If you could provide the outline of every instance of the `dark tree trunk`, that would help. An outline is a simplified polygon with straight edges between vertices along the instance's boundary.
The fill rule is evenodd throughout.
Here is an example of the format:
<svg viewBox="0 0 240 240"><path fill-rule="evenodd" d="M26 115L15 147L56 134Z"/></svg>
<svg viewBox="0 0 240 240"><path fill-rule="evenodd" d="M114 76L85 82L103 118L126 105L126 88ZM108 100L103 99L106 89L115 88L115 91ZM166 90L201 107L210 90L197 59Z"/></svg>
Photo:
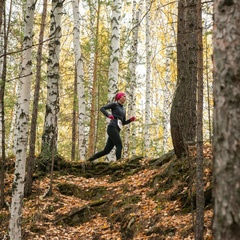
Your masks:
<svg viewBox="0 0 240 240"><path fill-rule="evenodd" d="M195 143L196 131L196 98L197 76L197 48L198 50L197 41L197 18L196 20L197 13L196 2L188 0L186 1L180 0L178 4L178 28L177 51L177 67L178 73L177 86L172 105L170 118L172 141L176 155L179 157L187 153L187 146Z"/></svg>
<svg viewBox="0 0 240 240"><path fill-rule="evenodd" d="M41 23L41 26L39 36L39 42L37 54L36 76L35 88L34 93L33 107L32 114L30 131L29 150L29 156L27 159L27 165L26 180L25 187L24 192L25 190L25 196L27 196L31 195L32 187L32 178L34 170L35 162L35 152L36 134L37 120L38 114L38 110L39 94L40 90L41 74L42 52L43 43L42 45L42 43L44 38L44 34L46 18L47 6L47 0L44 0L43 7Z"/></svg>
<svg viewBox="0 0 240 240"><path fill-rule="evenodd" d="M213 183L214 195L214 218L213 225L214 239L219 240L239 240L240 238L240 157L240 63L240 0L234 0L230 1L214 0L214 23L213 43L214 49L213 53L214 71L214 98L215 102L214 117L214 135L213 144L214 168L213 175L214 179Z"/></svg>
<svg viewBox="0 0 240 240"><path fill-rule="evenodd" d="M7 71L7 56L8 42L10 27L10 22L12 10L12 2L10 2L9 11L9 17L7 21L6 16L6 10L5 1L1 1L0 6L0 29L3 33L4 42L3 51L4 56L3 57L3 69L1 74L0 72L2 79L0 89L0 102L1 120L2 130L1 128L2 134L1 144L2 146L1 158L0 175L0 183L1 187L0 192L1 197L0 202L2 208L5 204L4 186L5 172L6 153L5 152L5 104L4 100L5 92L5 87Z"/></svg>
<svg viewBox="0 0 240 240"><path fill-rule="evenodd" d="M94 45L95 54L94 63L93 78L92 97L90 115L90 128L89 137L88 152L88 156L92 156L94 152L95 142L95 136L96 128L95 130L96 124L96 120L95 116L97 115L96 112L97 92L97 70L99 58L98 39L99 33L100 9L101 5L98 0L97 18L96 29L96 35L97 39L95 41L95 47Z"/></svg>
<svg viewBox="0 0 240 240"><path fill-rule="evenodd" d="M4 1L0 1L0 33L2 30L2 24L3 20L5 13L4 15L5 9L4 11L5 7L5 3L4 5L5 2Z"/></svg>
<svg viewBox="0 0 240 240"><path fill-rule="evenodd" d="M197 87L198 92L197 97L198 95L197 114L197 148L196 181L196 217L195 240L203 240L204 228L204 190L203 167L203 54L202 31L202 17L201 0L197 0L197 13L198 33L197 31L198 39L198 89Z"/></svg>
<svg viewBox="0 0 240 240"><path fill-rule="evenodd" d="M1 28L2 30L3 28L4 48L3 46L4 51L4 55L2 65L3 63L2 69L3 69L1 73L0 96L0 108L1 114L0 112L1 120L0 118L1 124L1 130L0 128L1 134L1 148L0 169L0 196L1 196L0 200L0 204L1 208L4 207L5 203L4 187L5 171L5 134L4 107L4 95L5 91L6 73L6 67L7 59L6 55L7 45L6 22L5 7L4 1L1 1L0 6L0 32L2 32Z"/></svg>

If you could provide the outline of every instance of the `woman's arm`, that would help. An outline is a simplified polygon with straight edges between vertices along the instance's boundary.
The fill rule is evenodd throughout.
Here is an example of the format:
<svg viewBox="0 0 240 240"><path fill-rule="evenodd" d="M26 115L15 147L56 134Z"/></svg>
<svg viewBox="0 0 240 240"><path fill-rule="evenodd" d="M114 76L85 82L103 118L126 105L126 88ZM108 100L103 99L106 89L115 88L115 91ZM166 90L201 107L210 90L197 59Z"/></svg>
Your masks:
<svg viewBox="0 0 240 240"><path fill-rule="evenodd" d="M131 122L136 120L136 118L134 117L129 118L131 119L125 120L125 116L124 118L123 125L125 125L131 123Z"/></svg>
<svg viewBox="0 0 240 240"><path fill-rule="evenodd" d="M112 114L110 113L106 110L114 108L116 104L117 103L112 102L114 103L110 103L101 107L100 110L106 117L108 117Z"/></svg>

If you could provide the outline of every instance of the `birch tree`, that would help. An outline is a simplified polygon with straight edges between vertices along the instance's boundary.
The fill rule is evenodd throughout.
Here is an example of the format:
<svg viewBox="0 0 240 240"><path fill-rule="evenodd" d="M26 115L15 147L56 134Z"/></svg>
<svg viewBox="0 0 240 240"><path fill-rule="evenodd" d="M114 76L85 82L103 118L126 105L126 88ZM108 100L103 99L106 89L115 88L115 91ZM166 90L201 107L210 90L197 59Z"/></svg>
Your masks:
<svg viewBox="0 0 240 240"><path fill-rule="evenodd" d="M32 65L31 56L33 33L32 35L33 24L35 5L35 1L31 0L27 0L26 5L26 11L24 21L25 25L24 30L23 51L22 58L21 70L19 80L19 87L17 103L17 123L16 128L17 132L16 139L16 160L15 165L14 178L12 188L12 199L10 211L9 235L11 240L21 239L21 221L24 190L25 171L28 134L29 113L31 81L31 74L32 76L31 67Z"/></svg>
<svg viewBox="0 0 240 240"><path fill-rule="evenodd" d="M122 1L120 0L114 0L113 3L112 8L111 27L111 31L110 52L110 63L109 67L108 84L109 84L108 89L108 102L109 102L113 101L114 97L118 90L118 81L119 63L120 43L120 39L121 19L121 15ZM115 156L114 150L109 154L107 156L108 160L113 162L116 157ZM106 119L108 125L109 120L110 119Z"/></svg>
<svg viewBox="0 0 240 240"><path fill-rule="evenodd" d="M34 170L35 164L35 155L36 133L37 128L38 108L39 96L40 90L40 86L42 74L41 75L42 65L42 56L43 44L44 34L46 22L47 4L47 0L44 0L43 5L42 17L41 22L39 36L39 43L37 53L37 57L36 62L37 60L36 69L36 76L34 93L33 100L33 107L31 121L30 131L29 152L29 156L27 160L27 172L26 177L25 192L25 196L27 196L31 195L32 189L32 178Z"/></svg>
<svg viewBox="0 0 240 240"><path fill-rule="evenodd" d="M240 239L240 203L239 199L240 185L240 177L239 173L240 169L240 146L239 142L240 136L240 126L239 122L240 116L240 67L239 63L240 55L240 1L236 0L228 1L215 0L214 3L214 16L215 26L213 34L213 51L214 93L215 104L214 113L214 128L213 151L214 165L213 174L214 204L214 210L213 231L214 239L218 240L227 239L236 240Z"/></svg>
<svg viewBox="0 0 240 240"><path fill-rule="evenodd" d="M74 24L74 32L73 30L74 38L74 47L75 59L77 83L78 106L78 122L79 144L79 156L81 160L84 160L86 156L86 147L85 126L85 117L86 113L84 87L84 77L83 62L81 53L80 42L80 20L79 5L78 0L73 0L72 3L73 10Z"/></svg>
<svg viewBox="0 0 240 240"><path fill-rule="evenodd" d="M121 18L121 12L122 4L121 0L114 0L113 3L112 9L111 28L111 32L110 53L110 63L109 68L108 85L109 83L108 92L108 96L109 102L113 100L116 93L117 93L118 87L118 79L119 63L120 43L120 38Z"/></svg>
<svg viewBox="0 0 240 240"><path fill-rule="evenodd" d="M151 55L150 36L150 28L151 24L150 23L151 19L150 16L150 12L151 2L148 0L146 0L145 3L146 14L145 18L146 18L145 38L146 60L146 87L145 94L146 98L145 113L145 117L144 136L144 149L146 156L150 146L150 126L151 122L150 118L151 114L150 106L151 100Z"/></svg>
<svg viewBox="0 0 240 240"><path fill-rule="evenodd" d="M131 53L129 67L128 91L129 104L128 105L128 115L131 116L135 116L136 114L136 90L137 86L136 75L137 60L138 54L138 37L139 23L139 19L140 11L136 11L137 4L135 0L133 2L133 8L132 29L132 36L131 49ZM127 126L126 127L125 142L124 151L124 157L126 157L128 153L129 155L130 145L134 142L133 138L134 139L136 135L136 132L134 128L132 132L130 132L130 125L129 125ZM131 150L133 155L135 154L135 147ZM130 133L131 135L131 141L129 140Z"/></svg>
<svg viewBox="0 0 240 240"><path fill-rule="evenodd" d="M60 41L61 35L61 20L63 4L64 0L53 0L52 3L51 17L50 28L50 34L49 51L47 75L47 97L45 119L44 124L44 128L42 138L42 147L41 154L42 158L40 164L41 169L50 169L50 165L52 154L55 155L57 152L57 146L58 124L59 100L59 83L60 79L59 70Z"/></svg>

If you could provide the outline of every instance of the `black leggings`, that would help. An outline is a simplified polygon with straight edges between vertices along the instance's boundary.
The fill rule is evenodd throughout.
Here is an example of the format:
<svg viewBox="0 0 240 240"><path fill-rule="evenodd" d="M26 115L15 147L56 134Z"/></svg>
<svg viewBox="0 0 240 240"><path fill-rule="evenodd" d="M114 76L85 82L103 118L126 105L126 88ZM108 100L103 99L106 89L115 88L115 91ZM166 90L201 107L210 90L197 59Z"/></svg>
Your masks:
<svg viewBox="0 0 240 240"><path fill-rule="evenodd" d="M108 126L107 130L108 138L104 149L101 151L97 153L90 158L92 160L99 158L106 155L110 153L114 146L116 146L116 158L117 160L121 158L122 148L123 148L122 144L122 140L121 139L120 134L117 128L113 126Z"/></svg>

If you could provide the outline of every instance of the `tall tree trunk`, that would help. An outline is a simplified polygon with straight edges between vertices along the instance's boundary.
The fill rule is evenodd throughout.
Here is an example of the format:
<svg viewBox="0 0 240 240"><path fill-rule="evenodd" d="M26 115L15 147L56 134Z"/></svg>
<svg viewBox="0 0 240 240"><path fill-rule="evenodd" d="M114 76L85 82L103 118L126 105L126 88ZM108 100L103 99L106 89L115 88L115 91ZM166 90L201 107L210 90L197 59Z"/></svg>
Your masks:
<svg viewBox="0 0 240 240"><path fill-rule="evenodd" d="M151 53L150 38L151 40L150 31L150 25L151 27L150 20L151 22L150 14L150 10L151 4L150 0L145 0L146 18L145 38L146 59L146 85L145 94L146 98L145 113L144 135L144 151L146 156L147 156L150 148L150 128L151 118L150 120L151 112L150 106L151 104L151 57Z"/></svg>
<svg viewBox="0 0 240 240"><path fill-rule="evenodd" d="M135 116L136 114L136 91L137 87L136 74L137 60L138 54L137 49L138 51L138 42L139 20L139 16L141 12L140 11L136 11L137 5L136 1L135 0L133 1L132 28L131 53L129 67L129 77L128 82L129 80L127 92L128 92L128 115L131 116ZM136 131L134 128L131 133L131 126L130 124L126 126L125 136L124 157L126 157L129 155L135 155L136 145L134 146L133 147L133 143L135 143ZM130 137L131 134L131 139Z"/></svg>
<svg viewBox="0 0 240 240"><path fill-rule="evenodd" d="M240 239L240 202L239 198L240 188L240 160L240 126L239 122L240 116L240 67L239 63L240 55L240 1L236 0L228 1L214 0L214 17L215 23L214 27L213 40L214 52L213 50L214 90L215 107L214 110L214 133L213 146L214 168L213 175L214 179L213 184L214 188L214 216L213 225L214 239L218 240L227 239L236 240Z"/></svg>
<svg viewBox="0 0 240 240"><path fill-rule="evenodd" d="M83 62L81 53L80 42L80 20L79 5L78 0L73 0L72 2L74 21L74 42L75 62L77 74L77 84L78 106L78 122L79 144L79 156L81 160L85 160L86 156L86 146L85 125L85 119L86 113L84 83L84 77Z"/></svg>
<svg viewBox="0 0 240 240"><path fill-rule="evenodd" d="M185 97L182 91L184 86L181 82L182 74L185 74L181 71L187 67L184 66L187 66L186 59L187 61L186 54L186 49L184 49L183 45L185 34L185 14L184 10L185 8L184 4L184 0L179 0L178 3L178 18L177 41L177 68L178 76L176 89L172 103L170 118L171 131L172 141L175 152L175 154L179 157L181 157L181 155L186 153L186 148L184 142L184 138L182 132L182 127L183 123L181 118L180 120L178 116L177 117L178 112L184 111L182 110L184 109L180 109L180 101L184 101L184 97Z"/></svg>
<svg viewBox="0 0 240 240"><path fill-rule="evenodd" d="M108 102L109 102L113 101L114 97L118 90L118 81L119 63L120 43L120 37L121 19L121 15L122 1L120 0L114 0L113 3L112 7L111 28L111 33L110 54L110 63L109 67L108 84ZM111 152L107 157L109 161L114 161L116 157L114 151L111 151ZM109 120L110 119L106 119L106 125L108 124Z"/></svg>
<svg viewBox="0 0 240 240"><path fill-rule="evenodd" d="M34 170L35 164L35 155L36 133L37 124L38 112L38 108L39 96L40 88L41 76L41 72L42 66L41 68L42 60L42 53L44 34L46 18L47 6L47 0L44 0L43 5L42 17L41 22L39 37L39 43L37 53L36 62L37 60L36 69L36 77L34 94L33 98L33 107L31 121L30 131L29 152L29 156L27 160L27 170L25 188L25 196L30 196L32 191L32 183L33 179L32 178Z"/></svg>
<svg viewBox="0 0 240 240"><path fill-rule="evenodd" d="M197 75L197 31L196 33L197 25L196 15L197 16L196 0L180 0L178 3L178 28L177 51L177 65L178 77L177 86L172 105L170 117L172 141L176 155L179 157L187 153L187 146L195 143L196 131L196 97Z"/></svg>
<svg viewBox="0 0 240 240"><path fill-rule="evenodd" d="M50 30L50 37L49 50L48 65L47 76L48 80L47 85L47 98L45 118L43 135L42 136L41 162L39 162L39 167L45 170L50 170L51 165L52 153L57 154L57 147L58 125L59 99L59 84L60 80L59 69L60 42L61 34L61 19L63 4L64 0L53 0L52 3L51 17Z"/></svg>
<svg viewBox="0 0 240 240"><path fill-rule="evenodd" d="M91 93L92 99L91 103L90 118L90 124L89 143L88 156L89 156L93 155L94 151L95 141L95 136L96 118L94 118L98 115L96 114L97 92L97 78L98 54L99 56L98 50L99 52L98 45L99 25L100 14L100 10L101 4L99 0L98 0L97 14L96 31L95 37L96 35L94 50L95 51L94 58L93 80L92 85L92 95Z"/></svg>
<svg viewBox="0 0 240 240"><path fill-rule="evenodd" d="M11 0L9 6L8 11L8 21L6 18L6 6L3 1L2 3L0 12L3 12L3 14L0 13L2 18L3 18L3 27L1 22L0 33L0 43L1 41L0 48L0 52L2 49L2 51L4 55L0 60L0 72L1 76L0 97L0 119L1 128L0 126L1 132L1 165L0 167L1 171L0 176L0 182L1 188L0 193L1 197L0 202L1 207L3 207L5 203L4 194L4 181L6 154L6 150L5 146L6 144L6 138L5 133L6 135L5 120L5 103L4 99L5 95L5 88L7 72L7 53L9 38L10 25L10 21L12 13L12 2Z"/></svg>
<svg viewBox="0 0 240 240"><path fill-rule="evenodd" d="M202 30L202 15L201 0L197 0L197 17L198 29L197 33L198 41L198 83L197 94L198 98L197 109L197 148L196 181L196 217L195 240L203 240L204 228L204 190L203 167L203 53Z"/></svg>
<svg viewBox="0 0 240 240"><path fill-rule="evenodd" d="M25 22L24 33L23 50L21 70L19 82L20 82L18 96L17 123L16 130L17 128L16 155L16 161L15 165L14 178L12 188L12 199L10 211L11 216L9 226L9 235L11 240L21 239L21 222L24 188L25 173L26 157L28 137L28 132L30 96L31 82L31 76L32 74L31 69L32 63L31 59L32 41L33 36L32 32L35 6L35 2L32 0L27 0L26 5L26 13L24 21Z"/></svg>
<svg viewBox="0 0 240 240"><path fill-rule="evenodd" d="M91 28L89 35L89 45L90 50L89 63L87 67L88 69L87 68L88 83L90 87L86 89L88 98L88 101L86 105L86 122L90 123L91 121L91 112L92 106L91 108L92 99L92 95L94 79L94 68L95 48L95 42L96 22L96 17L97 19L96 9L98 9L96 3L97 5L98 0L87 0L89 8L89 12L90 18L89 20ZM90 152L89 147L90 149L89 142L89 137L87 140L88 145L87 152L87 158L92 151L92 149ZM89 136L91 130L89 126L89 130L88 131L86 127L86 136ZM92 147L94 152L96 144L95 143Z"/></svg>
<svg viewBox="0 0 240 240"><path fill-rule="evenodd" d="M3 20L5 16L5 2L4 1L0 1L0 32L2 36L3 31L3 27L2 26Z"/></svg>
<svg viewBox="0 0 240 240"><path fill-rule="evenodd" d="M0 96L0 149L1 153L0 160L0 207L1 209L4 205L5 200L4 193L4 181L5 175L4 171L5 167L5 149L4 144L5 140L4 121L4 88L5 82L3 70L3 60L2 62L0 58L0 73L1 77ZM0 49L1 53L4 48L3 48L2 44L3 38L2 40L0 35ZM1 33L1 29L0 32L1 36L2 35ZM0 18L2 17L1 15Z"/></svg>
<svg viewBox="0 0 240 240"><path fill-rule="evenodd" d="M117 92L118 88L118 79L119 63L120 43L120 37L121 19L121 15L122 1L120 0L114 0L113 3L112 9L111 26L111 33L110 54L110 63L109 67L108 84L109 84L108 91L108 100L109 102L113 101L114 97Z"/></svg>
<svg viewBox="0 0 240 240"><path fill-rule="evenodd" d="M2 1L0 4L0 51L4 53L4 55L0 60L0 73L1 77L0 90L0 149L1 153L0 164L0 197L1 195L0 202L0 207L3 207L5 204L4 185L5 173L5 157L6 159L5 150L5 114L4 103L5 87L6 79L7 59L7 55L6 57L8 38L9 26L8 24L8 28L7 28L6 23L6 7L5 2ZM12 4L10 4L10 11L9 15L11 15ZM6 28L8 29L7 31Z"/></svg>

